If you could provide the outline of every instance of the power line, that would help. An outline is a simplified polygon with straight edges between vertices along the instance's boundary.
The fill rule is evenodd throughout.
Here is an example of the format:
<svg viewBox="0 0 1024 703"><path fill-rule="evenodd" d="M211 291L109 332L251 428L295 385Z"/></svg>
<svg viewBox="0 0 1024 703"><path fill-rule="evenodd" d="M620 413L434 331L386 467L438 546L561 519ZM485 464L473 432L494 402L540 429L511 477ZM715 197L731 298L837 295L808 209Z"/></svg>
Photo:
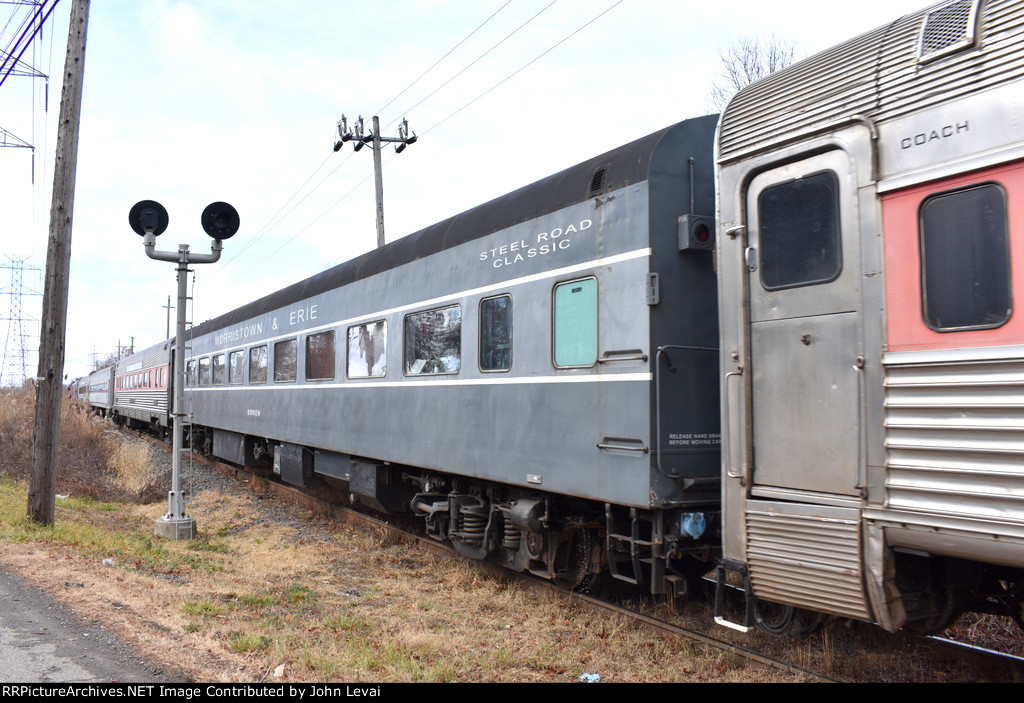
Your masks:
<svg viewBox="0 0 1024 703"><path fill-rule="evenodd" d="M320 171L330 159L329 155L306 180L285 202L257 232L255 236L248 239L245 245L231 258L222 265L221 270L233 262L271 230L275 219ZM349 159L346 158L326 175L320 182L292 206L278 221L279 223L313 193L343 164Z"/></svg>
<svg viewBox="0 0 1024 703"><path fill-rule="evenodd" d="M371 177L372 173L367 175L355 185L333 204L311 221L304 227L298 231L276 249L264 257L233 279L232 283L238 282L244 276L267 261L300 236L339 205L366 182Z"/></svg>
<svg viewBox="0 0 1024 703"><path fill-rule="evenodd" d="M418 82L463 44L512 2L507 0L504 4L460 41L417 78L398 94L377 111L377 115L381 113ZM393 122L385 126L390 126Z"/></svg>
<svg viewBox="0 0 1024 703"><path fill-rule="evenodd" d="M609 12L625 0L619 0L606 9L528 62L453 112L423 132L423 136L441 125L473 104L518 74L593 23Z"/></svg>
<svg viewBox="0 0 1024 703"><path fill-rule="evenodd" d="M330 157L330 155L285 202L257 232L255 236L248 239L247 243L232 257L221 266L221 271L235 261L264 236L275 226L274 220L303 190L306 186L326 164ZM511 0L507 1L467 35L383 107L378 114L390 105L420 80L510 4ZM278 219L277 224L282 221L332 176L343 165L351 158L351 153L333 169ZM299 232L303 232L342 201L338 201ZM253 266L248 271L263 263L264 259ZM287 241L294 240L296 235ZM365 177L360 183L365 182Z"/></svg>
<svg viewBox="0 0 1024 703"><path fill-rule="evenodd" d="M506 41L531 23L538 17L553 6L558 0L553 0L547 5L510 33L493 45L437 88L402 113L402 114L407 115L412 111L464 73L470 68L481 60Z"/></svg>
<svg viewBox="0 0 1024 703"><path fill-rule="evenodd" d="M287 217L332 176L352 157L349 155L297 201L279 220L278 216L308 184L328 163L330 156L302 183L295 192L291 194L285 204L275 212L257 232L255 236L249 238L247 242L238 253L229 259L221 266L221 270L236 261L252 247L276 225L281 223ZM491 20L510 4L512 0L507 0L507 2L492 13L478 25L457 44L435 61L431 67L425 71L414 81L387 102L384 106L379 109L378 114L382 113L387 107L420 81L428 74L436 68L438 64L450 55ZM314 223L340 204L339 200L326 211L304 227L298 232L300 233L306 230ZM247 272L263 263L267 259L262 259L250 268ZM366 181L366 177L358 183ZM296 234L289 241L295 238ZM278 219L275 224L274 219ZM273 252L278 252L281 248Z"/></svg>
<svg viewBox="0 0 1024 703"><path fill-rule="evenodd" d="M625 0L618 0L526 63L423 132L424 135L443 124L517 75L621 4ZM369 173L339 199L301 229L275 250L258 261L231 282L237 282L241 277L255 269L271 258L304 233L346 199L371 177ZM409 109L414 109L462 74L498 46L523 28L552 6L557 0L553 1L490 48L432 92ZM346 159L318 184L317 188L349 159Z"/></svg>
<svg viewBox="0 0 1024 703"><path fill-rule="evenodd" d="M46 0L40 5L32 19L31 24L36 26L34 30L26 36L30 27L25 27L11 50L0 64L0 71L4 72L0 79L1 87L20 60L22 55L40 31L59 1L60 0L52 0L49 8L45 10L45 16L43 13L46 6ZM38 24L34 21L41 16ZM13 55L17 52L17 56Z"/></svg>

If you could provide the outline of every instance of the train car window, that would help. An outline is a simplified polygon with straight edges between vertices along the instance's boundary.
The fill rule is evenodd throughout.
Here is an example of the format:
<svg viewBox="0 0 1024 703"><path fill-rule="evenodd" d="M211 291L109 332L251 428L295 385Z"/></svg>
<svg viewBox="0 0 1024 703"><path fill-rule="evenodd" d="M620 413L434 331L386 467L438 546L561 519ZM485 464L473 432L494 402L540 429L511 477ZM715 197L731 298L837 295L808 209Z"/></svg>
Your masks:
<svg viewBox="0 0 1024 703"><path fill-rule="evenodd" d="M553 353L555 367L587 367L595 365L598 357L598 290L596 278L589 278L556 285L554 290L553 311Z"/></svg>
<svg viewBox="0 0 1024 703"><path fill-rule="evenodd" d="M238 350L230 353L228 363L228 380L229 384L242 384L244 380L244 350Z"/></svg>
<svg viewBox="0 0 1024 703"><path fill-rule="evenodd" d="M1007 202L1006 192L1000 185L988 183L931 196L923 201L920 210L920 233L922 308L924 321L933 330L943 332L1000 327L1009 320L1012 304Z"/></svg>
<svg viewBox="0 0 1024 703"><path fill-rule="evenodd" d="M480 367L483 372L507 371L511 368L512 358L512 299L508 294L482 300L480 306Z"/></svg>
<svg viewBox="0 0 1024 703"><path fill-rule="evenodd" d="M205 357L198 360L198 386L206 386L210 385L211 376L210 371L210 357Z"/></svg>
<svg viewBox="0 0 1024 703"><path fill-rule="evenodd" d="M305 376L307 380L329 380L335 378L335 334L334 329L320 333L311 334L306 337L306 347Z"/></svg>
<svg viewBox="0 0 1024 703"><path fill-rule="evenodd" d="M274 382L294 382L297 377L297 339L292 339L275 343L274 348Z"/></svg>
<svg viewBox="0 0 1024 703"><path fill-rule="evenodd" d="M191 360L186 363L186 386L196 386L196 369L197 365L195 360Z"/></svg>
<svg viewBox="0 0 1024 703"><path fill-rule="evenodd" d="M837 279L842 269L839 208L839 188L837 176L832 171L825 171L765 188L758 197L758 208L761 267L761 283L767 291L826 283Z"/></svg>
<svg viewBox="0 0 1024 703"><path fill-rule="evenodd" d="M226 371L225 354L218 354L213 357L212 366L212 380L214 385L224 385L226 380Z"/></svg>
<svg viewBox="0 0 1024 703"><path fill-rule="evenodd" d="M405 373L409 375L440 374L458 373L461 366L461 306L456 305L407 315L405 319L404 358Z"/></svg>
<svg viewBox="0 0 1024 703"><path fill-rule="evenodd" d="M385 319L373 322L349 327L347 333L347 374L349 378L382 377L386 375L387 363L386 345L387 335L387 324Z"/></svg>
<svg viewBox="0 0 1024 703"><path fill-rule="evenodd" d="M250 348L249 353L249 382L252 384L263 384L267 383L268 377L268 345L263 345Z"/></svg>

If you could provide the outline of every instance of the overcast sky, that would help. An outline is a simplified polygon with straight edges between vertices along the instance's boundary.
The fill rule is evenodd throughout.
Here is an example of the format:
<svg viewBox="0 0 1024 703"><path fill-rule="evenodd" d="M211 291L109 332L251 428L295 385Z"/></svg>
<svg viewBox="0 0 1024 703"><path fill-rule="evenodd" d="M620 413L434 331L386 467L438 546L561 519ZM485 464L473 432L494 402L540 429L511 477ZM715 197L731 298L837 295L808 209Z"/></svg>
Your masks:
<svg viewBox="0 0 1024 703"><path fill-rule="evenodd" d="M332 152L338 118L380 115L383 135L395 136L403 115L420 140L399 155L384 150L384 211L388 242L685 118L708 114L719 51L740 37L777 35L794 44L800 57L809 55L926 6L926 0L860 0L852 14L820 0L693 2L686 0L400 0L363 4L313 0L302 3L265 0L93 0L89 19L75 204L65 370L71 378L87 373L95 353L101 358L133 339L138 350L165 338L167 296L176 294L174 265L148 259L127 221L128 210L140 199L159 200L170 212L170 227L156 242L165 251L187 242L193 252L208 253L211 241L200 228L200 213L212 201L228 201L238 210L243 225L217 264L196 266L194 322L200 322L372 249L376 241L372 150ZM0 149L0 266L12 258L44 270L62 72L71 0L61 0L35 49L34 65L52 78L44 113L44 80L12 76L0 89L0 127L35 145L35 159L27 149ZM23 298L24 314L38 318L41 295ZM25 275L26 287L42 293L42 276ZM0 270L0 291L10 289L7 268ZM6 317L10 298L2 296L0 316ZM2 19L16 10L3 3Z"/></svg>

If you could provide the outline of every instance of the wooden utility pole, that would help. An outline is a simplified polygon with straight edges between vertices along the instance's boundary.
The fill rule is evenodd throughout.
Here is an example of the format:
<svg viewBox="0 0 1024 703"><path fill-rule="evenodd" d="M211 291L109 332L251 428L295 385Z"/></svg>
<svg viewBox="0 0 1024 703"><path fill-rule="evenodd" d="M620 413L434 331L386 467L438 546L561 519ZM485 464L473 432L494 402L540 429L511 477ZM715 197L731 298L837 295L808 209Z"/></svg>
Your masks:
<svg viewBox="0 0 1024 703"><path fill-rule="evenodd" d="M410 137L407 120L403 119L399 129L399 136L395 138L380 137L379 116L372 117L372 133L368 135L364 132L363 118L360 116L354 125L354 131L349 131L346 118L343 114L338 124L338 131L340 139L333 147L336 153L346 141L355 140L354 150L358 151L367 143L371 144L374 155L376 204L377 242L377 248L384 247L385 241L383 211L383 190L381 156L382 143L396 143L396 153L401 153L409 145L418 141L414 132Z"/></svg>
<svg viewBox="0 0 1024 703"><path fill-rule="evenodd" d="M380 129L378 116L373 116L373 138L372 145L374 157L375 179L376 213L377 235L377 248L384 247L385 241L383 210L383 194Z"/></svg>
<svg viewBox="0 0 1024 703"><path fill-rule="evenodd" d="M170 310L174 308L171 304L171 298L168 294L167 305L163 306L167 311L166 317L167 317L166 329L166 333L165 340L170 338L169 332L170 326Z"/></svg>
<svg viewBox="0 0 1024 703"><path fill-rule="evenodd" d="M63 394L64 355L74 195L87 28L90 0L73 0L70 17L68 42L59 118L41 328L32 452L32 463L28 503L28 518L47 525L54 523L60 411Z"/></svg>

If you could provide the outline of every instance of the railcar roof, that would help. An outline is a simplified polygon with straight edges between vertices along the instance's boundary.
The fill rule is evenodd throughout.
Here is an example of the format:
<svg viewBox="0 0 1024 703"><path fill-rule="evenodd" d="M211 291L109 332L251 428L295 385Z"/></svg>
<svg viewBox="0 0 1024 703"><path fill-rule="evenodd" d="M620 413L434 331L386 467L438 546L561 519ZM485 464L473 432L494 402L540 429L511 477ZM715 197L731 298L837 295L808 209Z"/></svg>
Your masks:
<svg viewBox="0 0 1024 703"><path fill-rule="evenodd" d="M168 343L172 340L165 340L152 345L144 349L137 351L132 354L117 361L114 365L121 369L150 353L161 348L165 349L169 349ZM106 367L103 370L109 369L111 367Z"/></svg>
<svg viewBox="0 0 1024 703"><path fill-rule="evenodd" d="M962 48L932 60L922 56L922 34L928 26L927 18L956 4L956 10L967 8L966 0L953 3L946 0L899 19L778 71L740 90L722 113L719 138L719 163L729 163L808 131L859 114L879 123L1024 77L1020 32L1024 30L1024 4L1016 0L990 0L980 3L979 14L970 28L966 14L962 26L940 27L956 38L956 31L973 30L974 41L962 42Z"/></svg>
<svg viewBox="0 0 1024 703"><path fill-rule="evenodd" d="M197 326L192 331L193 337L241 322L261 313L282 308L299 301L394 268L586 200L596 194L591 190L596 173L604 167L603 180L598 192L606 192L647 180L651 160L661 139L678 125L674 125L581 163L390 243ZM698 119L717 119L713 116Z"/></svg>

